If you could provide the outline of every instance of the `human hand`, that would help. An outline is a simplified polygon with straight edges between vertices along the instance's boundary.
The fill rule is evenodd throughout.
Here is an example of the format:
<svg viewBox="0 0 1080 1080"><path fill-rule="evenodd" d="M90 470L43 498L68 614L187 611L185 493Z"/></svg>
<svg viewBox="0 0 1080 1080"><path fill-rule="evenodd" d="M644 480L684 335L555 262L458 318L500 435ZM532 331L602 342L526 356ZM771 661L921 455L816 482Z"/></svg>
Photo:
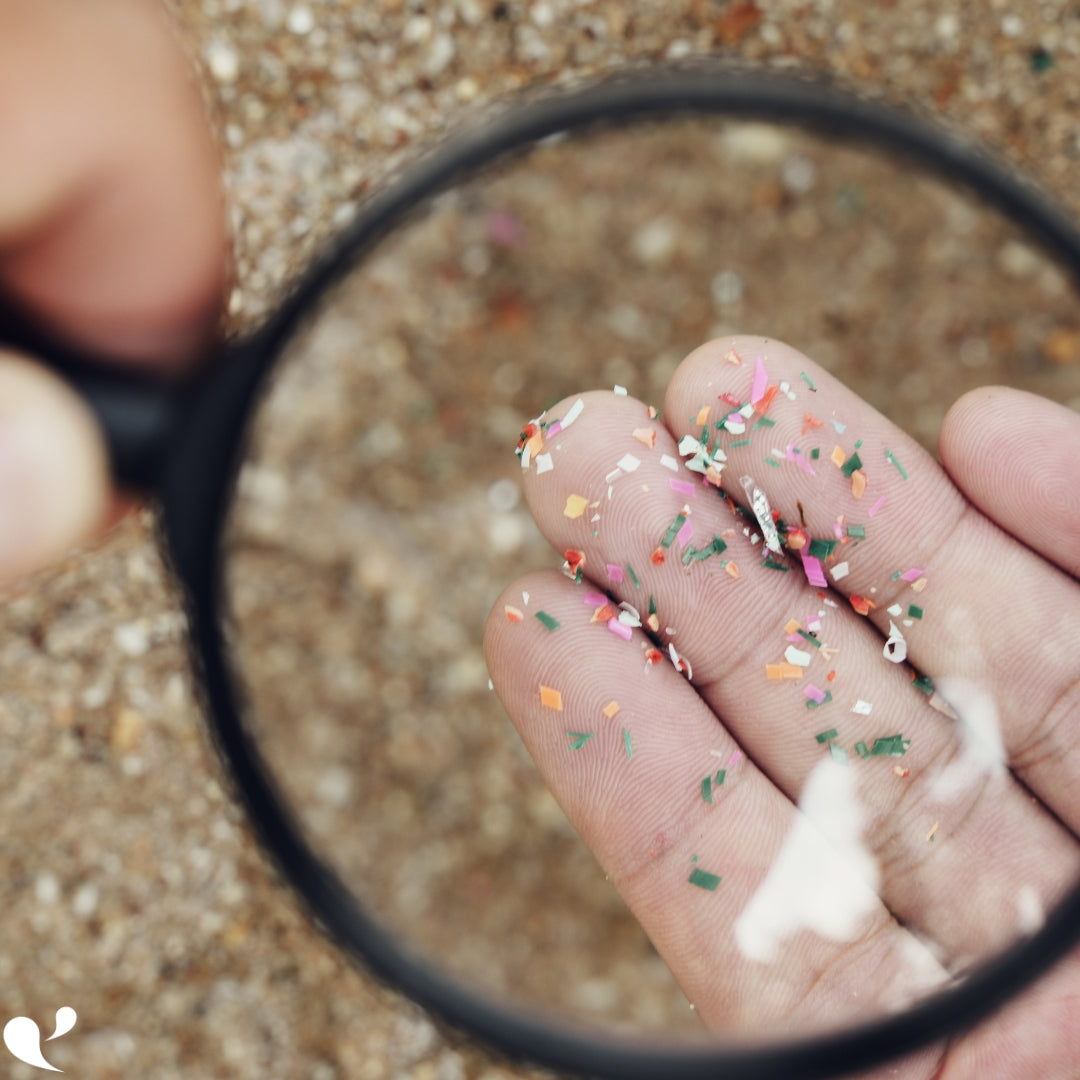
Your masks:
<svg viewBox="0 0 1080 1080"><path fill-rule="evenodd" d="M984 389L965 396L948 414L939 440L944 466L819 367L780 342L739 336L709 343L691 354L672 378L660 418L631 397L599 391L563 401L527 429L522 444L526 498L540 529L568 565L520 578L499 597L489 618L485 643L493 684L553 793L645 929L708 1027L735 1032L804 1031L869 1018L913 1000L1020 937L1076 882L1080 866L1080 757L1076 643L1080 638L1080 501L1069 471L1080 456L1080 416L1020 391ZM1080 1073L1080 1036L1075 1023L1080 967L1075 953L1001 1015L955 1044L921 1053L890 1075L943 1078L1074 1077ZM634 606L644 627L619 622L619 602Z"/></svg>
<svg viewBox="0 0 1080 1080"><path fill-rule="evenodd" d="M157 4L146 0L97 0L92 4L51 0L7 0L0 44L0 160L0 292L7 307L42 324L63 341L123 363L173 370L193 364L216 332L227 265L219 160L189 67ZM0 580L8 580L46 565L108 523L120 505L110 489L103 440L89 411L68 387L29 358L0 347Z"/></svg>

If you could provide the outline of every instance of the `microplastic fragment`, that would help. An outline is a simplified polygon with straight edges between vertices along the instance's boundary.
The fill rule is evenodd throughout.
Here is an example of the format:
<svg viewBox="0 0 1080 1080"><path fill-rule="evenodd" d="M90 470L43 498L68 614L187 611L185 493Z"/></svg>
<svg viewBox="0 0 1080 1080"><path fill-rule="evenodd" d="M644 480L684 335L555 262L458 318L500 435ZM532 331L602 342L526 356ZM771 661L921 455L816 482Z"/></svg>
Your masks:
<svg viewBox="0 0 1080 1080"><path fill-rule="evenodd" d="M929 696L934 693L934 689L932 681L930 677L924 675L916 677L912 680L914 686L922 692ZM931 701L932 706L935 703Z"/></svg>
<svg viewBox="0 0 1080 1080"><path fill-rule="evenodd" d="M766 677L771 680L800 679L804 676L803 668L796 665L785 662L784 663L766 664Z"/></svg>
<svg viewBox="0 0 1080 1080"><path fill-rule="evenodd" d="M799 649L794 645L790 645L785 651L785 660L790 664L796 665L800 667L806 667L810 664L812 657L810 653Z"/></svg>
<svg viewBox="0 0 1080 1080"><path fill-rule="evenodd" d="M901 663L907 658L907 645L902 633L894 622L890 621L889 637L883 648L883 656L894 663Z"/></svg>
<svg viewBox="0 0 1080 1080"><path fill-rule="evenodd" d="M939 828L940 822L935 822L929 831L926 837L926 841L929 842L933 841Z"/></svg>
<svg viewBox="0 0 1080 1080"><path fill-rule="evenodd" d="M853 705L851 709L852 713L860 715L870 715L873 707L871 703L861 699L858 699Z"/></svg>
<svg viewBox="0 0 1080 1080"><path fill-rule="evenodd" d="M622 732L624 747L627 759L632 759L633 753L633 747L631 735L628 729L623 728Z"/></svg>
<svg viewBox="0 0 1080 1080"><path fill-rule="evenodd" d="M679 467L678 461L672 456L668 454L663 454L660 461L662 466L669 469L670 471L677 472Z"/></svg>
<svg viewBox="0 0 1080 1080"><path fill-rule="evenodd" d="M875 739L870 751L870 756L904 756L911 743L898 734L891 736Z"/></svg>
<svg viewBox="0 0 1080 1080"><path fill-rule="evenodd" d="M584 593L583 604L595 608L608 603L607 598L605 594L593 591L588 591Z"/></svg>
<svg viewBox="0 0 1080 1080"><path fill-rule="evenodd" d="M544 453L536 456L535 460L536 466L536 474L541 475L553 469L553 461L551 453Z"/></svg>
<svg viewBox="0 0 1080 1080"><path fill-rule="evenodd" d="M848 764L848 756L846 751L836 742L830 741L828 744L832 760L842 764Z"/></svg>
<svg viewBox="0 0 1080 1080"><path fill-rule="evenodd" d="M616 383L613 387L613 393L618 396L627 396L628 392L627 388Z"/></svg>
<svg viewBox="0 0 1080 1080"><path fill-rule="evenodd" d="M739 578L739 573L738 566L732 561L728 560L722 562L722 568L733 578Z"/></svg>
<svg viewBox="0 0 1080 1080"><path fill-rule="evenodd" d="M826 696L826 692L822 690L813 684L807 684L803 691L806 697L811 700L820 705L825 701Z"/></svg>
<svg viewBox="0 0 1080 1080"><path fill-rule="evenodd" d="M774 419L763 415L753 426L752 430L756 430L760 428L771 428L775 426L776 422Z"/></svg>
<svg viewBox="0 0 1080 1080"><path fill-rule="evenodd" d="M857 470L851 474L851 486L852 494L855 499L861 499L865 492L867 484L867 479L865 473L861 470Z"/></svg>
<svg viewBox="0 0 1080 1080"><path fill-rule="evenodd" d="M581 516L588 505L588 500L583 496L576 494L572 494L567 497L563 513L566 518L575 519Z"/></svg>
<svg viewBox="0 0 1080 1080"><path fill-rule="evenodd" d="M569 750L579 750L596 734L593 732L579 732L567 731L565 735L570 739Z"/></svg>
<svg viewBox="0 0 1080 1080"><path fill-rule="evenodd" d="M859 754L860 757L864 759L868 757L870 753L869 749L865 741L860 741L855 744L854 748L855 752Z"/></svg>
<svg viewBox="0 0 1080 1080"><path fill-rule="evenodd" d="M723 878L719 876L703 870L694 866L687 881L691 884L710 892L715 891Z"/></svg>
<svg viewBox="0 0 1080 1080"><path fill-rule="evenodd" d="M813 447L810 452L810 458L813 460L819 460L820 456L820 447Z"/></svg>
<svg viewBox="0 0 1080 1080"><path fill-rule="evenodd" d="M844 561L833 566L830 570L834 580L838 581L848 576L850 568L848 562Z"/></svg>
<svg viewBox="0 0 1080 1080"><path fill-rule="evenodd" d="M858 614L866 616L872 608L877 607L874 602L857 594L852 594L849 598L852 607Z"/></svg>
<svg viewBox="0 0 1080 1080"><path fill-rule="evenodd" d="M924 610L922 607L912 604L907 608L907 613L911 618L920 620L923 618Z"/></svg>
<svg viewBox="0 0 1080 1080"><path fill-rule="evenodd" d="M507 603L504 607L505 616L510 623L521 623L523 620L523 614L521 610Z"/></svg>
<svg viewBox="0 0 1080 1080"><path fill-rule="evenodd" d="M632 567L628 563L625 567L626 572L628 573L632 582L636 588L640 589L641 585L639 580Z"/></svg>
<svg viewBox="0 0 1080 1080"><path fill-rule="evenodd" d="M633 430L633 437L649 448L654 448L656 440L656 430L652 428L637 428Z"/></svg>
<svg viewBox="0 0 1080 1080"><path fill-rule="evenodd" d="M631 473L637 470L641 463L639 459L632 454L628 453L617 462L619 468L628 473Z"/></svg>
<svg viewBox="0 0 1080 1080"><path fill-rule="evenodd" d="M804 380L808 386L811 391L816 391L817 388L810 378L805 372L800 372L800 378Z"/></svg>
<svg viewBox="0 0 1080 1080"><path fill-rule="evenodd" d="M846 458L846 454L840 445L836 445L829 459L839 468L843 466Z"/></svg>
<svg viewBox="0 0 1080 1080"><path fill-rule="evenodd" d="M915 581L923 575L924 571L922 569L912 568L906 571L905 571L900 574L900 579L909 582Z"/></svg>
<svg viewBox="0 0 1080 1080"><path fill-rule="evenodd" d="M542 610L538 610L534 615L545 627L549 632L553 632L561 626L560 622L548 613Z"/></svg>
<svg viewBox="0 0 1080 1080"><path fill-rule="evenodd" d="M609 581L615 584L620 584L623 579L623 568L615 564L606 564L606 570Z"/></svg>
<svg viewBox="0 0 1080 1080"><path fill-rule="evenodd" d="M659 547L653 551L650 558L654 565L661 565L667 560L663 549Z"/></svg>
<svg viewBox="0 0 1080 1080"><path fill-rule="evenodd" d="M848 525L846 529L846 534L849 538L862 540L866 538L865 526Z"/></svg>
<svg viewBox="0 0 1080 1080"><path fill-rule="evenodd" d="M734 349L730 349L725 355L723 360L734 365L741 365L743 361Z"/></svg>
<svg viewBox="0 0 1080 1080"><path fill-rule="evenodd" d="M556 689L542 685L540 687L540 699L542 706L557 711L562 711L563 707L562 694Z"/></svg>
<svg viewBox="0 0 1080 1080"><path fill-rule="evenodd" d="M768 386L768 376L763 360L759 357L755 359L755 364L750 401L755 404L761 400L765 393Z"/></svg>
<svg viewBox="0 0 1080 1080"><path fill-rule="evenodd" d="M810 584L816 587L827 587L827 583L820 560L803 552L800 556L805 574L807 579Z"/></svg>
<svg viewBox="0 0 1080 1080"><path fill-rule="evenodd" d="M812 633L797 627L796 633L815 648L821 649L822 645L821 641ZM820 626L819 622L815 625Z"/></svg>
<svg viewBox="0 0 1080 1080"><path fill-rule="evenodd" d="M827 559L832 555L838 545L838 541L834 540L816 539L811 539L809 544L808 553L809 555L819 559Z"/></svg>
<svg viewBox="0 0 1080 1080"><path fill-rule="evenodd" d="M777 529L772 517L772 513L767 496L754 482L748 474L740 478L740 482L750 502L754 516L763 533L765 545L768 549L776 554L780 554L782 549Z"/></svg>
<svg viewBox="0 0 1080 1080"><path fill-rule="evenodd" d="M885 496L881 496L873 505L868 512L868 517L872 518L876 516L883 506L885 502Z"/></svg>
<svg viewBox="0 0 1080 1080"><path fill-rule="evenodd" d="M785 572L790 572L790 567L782 563L774 561L771 557L768 557L759 564L762 566L769 569Z"/></svg>
<svg viewBox="0 0 1080 1080"><path fill-rule="evenodd" d="M698 412L693 422L698 426L702 426L708 423L711 406L707 404L705 404L700 407Z"/></svg>
<svg viewBox="0 0 1080 1080"><path fill-rule="evenodd" d="M806 704L807 709L813 709L827 704L833 701L831 691L826 691L820 701L809 697L805 704Z"/></svg>
<svg viewBox="0 0 1080 1080"><path fill-rule="evenodd" d="M908 480L908 474L890 450L885 450L885 458L897 469L904 480Z"/></svg>
<svg viewBox="0 0 1080 1080"><path fill-rule="evenodd" d="M687 522L687 513L681 510L669 526L661 540L660 546L665 549L670 548L674 542L680 531Z"/></svg>
<svg viewBox="0 0 1080 1080"><path fill-rule="evenodd" d="M584 410L585 404L583 399L579 398L571 407L564 416L561 421L561 428L564 429L574 423Z"/></svg>
<svg viewBox="0 0 1080 1080"><path fill-rule="evenodd" d="M612 700L602 710L603 714L606 718L611 719L619 712L621 707L616 700Z"/></svg>
<svg viewBox="0 0 1080 1080"><path fill-rule="evenodd" d="M818 744L823 744L839 737L839 731L835 728L819 733L814 736Z"/></svg>
<svg viewBox="0 0 1080 1080"><path fill-rule="evenodd" d="M617 618L610 618L607 623L608 630L626 641L632 640L633 634L631 627L623 623Z"/></svg>
<svg viewBox="0 0 1080 1080"><path fill-rule="evenodd" d="M691 482L672 477L669 481L669 488L674 491L681 494L692 497L696 497L696 485Z"/></svg>

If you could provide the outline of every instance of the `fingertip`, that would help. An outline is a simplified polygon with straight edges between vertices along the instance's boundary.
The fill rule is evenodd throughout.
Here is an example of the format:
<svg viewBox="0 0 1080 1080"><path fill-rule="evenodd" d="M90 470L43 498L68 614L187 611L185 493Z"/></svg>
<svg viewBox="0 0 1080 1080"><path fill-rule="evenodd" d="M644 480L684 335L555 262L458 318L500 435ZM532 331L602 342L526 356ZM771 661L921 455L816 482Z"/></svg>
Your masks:
<svg viewBox="0 0 1080 1080"><path fill-rule="evenodd" d="M92 414L75 392L48 370L18 354L0 351L0 581L11 581L48 566L101 529L111 498L105 440Z"/></svg>

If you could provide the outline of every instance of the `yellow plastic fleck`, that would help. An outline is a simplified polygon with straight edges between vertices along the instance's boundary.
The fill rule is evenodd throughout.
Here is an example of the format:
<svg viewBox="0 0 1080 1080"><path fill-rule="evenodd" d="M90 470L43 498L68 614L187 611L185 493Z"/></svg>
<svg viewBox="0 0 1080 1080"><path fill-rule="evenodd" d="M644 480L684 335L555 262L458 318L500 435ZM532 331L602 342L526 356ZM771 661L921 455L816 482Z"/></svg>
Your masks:
<svg viewBox="0 0 1080 1080"><path fill-rule="evenodd" d="M852 494L855 499L861 499L866 490L867 480L865 473L861 470L854 470L851 476Z"/></svg>
<svg viewBox="0 0 1080 1080"><path fill-rule="evenodd" d="M620 706L617 701L612 700L603 708L603 714L606 718L611 719L620 712Z"/></svg>
<svg viewBox="0 0 1080 1080"><path fill-rule="evenodd" d="M800 679L805 675L803 669L797 665L785 662L766 665L766 677L771 680Z"/></svg>
<svg viewBox="0 0 1080 1080"><path fill-rule="evenodd" d="M585 497L575 494L571 494L567 498L564 510L564 516L571 519L575 519L581 516L584 512L588 505L588 501Z"/></svg>
<svg viewBox="0 0 1080 1080"><path fill-rule="evenodd" d="M835 446L830 458L834 465L839 468L842 467L846 459L846 455L843 449L839 445Z"/></svg>

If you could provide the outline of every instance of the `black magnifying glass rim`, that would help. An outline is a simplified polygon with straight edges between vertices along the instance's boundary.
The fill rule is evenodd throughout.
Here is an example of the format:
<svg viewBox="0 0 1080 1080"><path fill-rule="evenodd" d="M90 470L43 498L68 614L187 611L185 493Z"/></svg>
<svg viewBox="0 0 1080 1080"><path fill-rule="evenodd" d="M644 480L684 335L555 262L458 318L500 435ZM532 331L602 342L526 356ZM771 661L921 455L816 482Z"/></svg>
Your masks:
<svg viewBox="0 0 1080 1080"><path fill-rule="evenodd" d="M705 1078L825 1077L873 1066L947 1038L981 1020L1044 972L1080 939L1080 885L1048 915L1043 927L960 982L900 1014L837 1032L779 1043L666 1046L642 1037L622 1038L559 1027L473 992L403 947L358 903L341 879L306 842L241 716L238 691L226 659L222 542L227 510L261 385L295 330L329 288L420 206L452 184L546 138L589 128L695 115L772 122L903 155L926 171L969 190L1019 227L1080 281L1080 236L1071 220L1028 180L969 140L913 113L820 81L715 61L691 66L640 69L524 103L437 148L369 201L331 252L314 266L262 333L230 354L194 404L175 442L161 481L162 521L171 560L188 593L191 641L215 741L260 840L321 928L364 967L441 1019L504 1054L562 1072L621 1080L695 1080Z"/></svg>

